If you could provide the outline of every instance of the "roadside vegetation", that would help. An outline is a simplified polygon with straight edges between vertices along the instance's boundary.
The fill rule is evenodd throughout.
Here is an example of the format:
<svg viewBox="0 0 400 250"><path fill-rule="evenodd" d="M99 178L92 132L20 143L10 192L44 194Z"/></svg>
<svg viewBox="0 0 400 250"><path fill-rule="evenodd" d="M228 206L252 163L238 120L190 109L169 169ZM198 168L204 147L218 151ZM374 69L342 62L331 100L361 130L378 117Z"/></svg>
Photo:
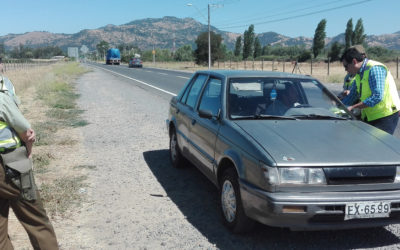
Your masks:
<svg viewBox="0 0 400 250"><path fill-rule="evenodd" d="M85 197L82 192L87 184L85 183L86 175L79 166L69 166L68 162L63 163L61 157L65 157L64 153L68 154L78 141L71 136L74 128L87 125L86 121L81 117L82 111L77 108L76 101L79 96L75 91L74 80L88 70L74 62L63 62L47 66L7 72L7 76L11 79L21 100L20 108L30 122L37 135L37 141L34 147L33 156L35 176L42 198L45 207L50 217L64 217L73 206L80 203Z"/></svg>

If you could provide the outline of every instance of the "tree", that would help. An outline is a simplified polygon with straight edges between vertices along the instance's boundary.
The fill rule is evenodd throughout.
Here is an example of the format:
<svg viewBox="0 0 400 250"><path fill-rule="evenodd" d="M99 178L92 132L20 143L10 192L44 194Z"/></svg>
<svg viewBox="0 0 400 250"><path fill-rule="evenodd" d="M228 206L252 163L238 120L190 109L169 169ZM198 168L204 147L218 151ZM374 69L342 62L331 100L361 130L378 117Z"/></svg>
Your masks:
<svg viewBox="0 0 400 250"><path fill-rule="evenodd" d="M253 55L254 43L255 35L254 30L254 26L253 24L249 26L249 27L244 33L243 52L243 59L247 59L248 57Z"/></svg>
<svg viewBox="0 0 400 250"><path fill-rule="evenodd" d="M326 19L322 19L319 23L315 31L314 39L313 42L313 46L312 51L313 49L314 58L316 58L324 47L325 43L326 34L325 30L326 26Z"/></svg>
<svg viewBox="0 0 400 250"><path fill-rule="evenodd" d="M4 43L0 43L0 57L4 56L5 54L5 48Z"/></svg>
<svg viewBox="0 0 400 250"><path fill-rule="evenodd" d="M97 43L96 48L99 54L104 58L107 50L108 50L110 45L109 44L109 43L103 40L98 44Z"/></svg>
<svg viewBox="0 0 400 250"><path fill-rule="evenodd" d="M357 22L354 31L354 37L353 44L363 44L366 37L366 35L364 33L363 23L361 17Z"/></svg>
<svg viewBox="0 0 400 250"><path fill-rule="evenodd" d="M328 54L328 56L332 62L334 61L338 61L340 60L340 56L342 48L342 45L337 41L333 43L330 50Z"/></svg>
<svg viewBox="0 0 400 250"><path fill-rule="evenodd" d="M270 44L268 44L264 46L262 50L262 55L270 55L271 53L271 51L272 49Z"/></svg>
<svg viewBox="0 0 400 250"><path fill-rule="evenodd" d="M345 32L345 49L350 48L348 47L352 46L353 36L354 36L353 27L352 18L350 18L347 23L346 29Z"/></svg>
<svg viewBox="0 0 400 250"><path fill-rule="evenodd" d="M200 33L195 42L197 46L197 48L194 52L195 60L197 64L207 64L208 60L208 32L202 32L204 33ZM211 48L211 64L213 64L215 60L222 58L222 54L221 47L222 38L221 35L210 32Z"/></svg>
<svg viewBox="0 0 400 250"><path fill-rule="evenodd" d="M237 57L239 57L241 53L242 47L242 37L240 36L238 36L236 40L234 52L234 55Z"/></svg>
<svg viewBox="0 0 400 250"><path fill-rule="evenodd" d="M254 41L254 51L253 58L256 58L262 55L262 49L260 41L258 37L256 37Z"/></svg>
<svg viewBox="0 0 400 250"><path fill-rule="evenodd" d="M174 56L174 59L178 61L192 61L193 59L193 53L192 46L188 44L189 45L184 45L184 46L177 49Z"/></svg>

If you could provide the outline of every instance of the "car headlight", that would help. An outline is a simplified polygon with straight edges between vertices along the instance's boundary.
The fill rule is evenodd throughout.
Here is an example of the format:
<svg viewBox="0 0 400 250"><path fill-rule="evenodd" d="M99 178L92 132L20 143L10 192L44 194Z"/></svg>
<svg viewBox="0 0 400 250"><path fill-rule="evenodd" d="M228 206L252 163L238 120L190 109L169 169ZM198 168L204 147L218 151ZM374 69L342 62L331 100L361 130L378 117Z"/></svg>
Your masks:
<svg viewBox="0 0 400 250"><path fill-rule="evenodd" d="M393 182L398 183L400 182L400 166L397 166L396 171L395 181Z"/></svg>
<svg viewBox="0 0 400 250"><path fill-rule="evenodd" d="M326 180L325 175L323 169L319 168L305 168L301 167L293 168L276 168L264 166L264 175L266 176L267 180L271 185L284 184L326 184ZM400 174L399 177L400 180Z"/></svg>

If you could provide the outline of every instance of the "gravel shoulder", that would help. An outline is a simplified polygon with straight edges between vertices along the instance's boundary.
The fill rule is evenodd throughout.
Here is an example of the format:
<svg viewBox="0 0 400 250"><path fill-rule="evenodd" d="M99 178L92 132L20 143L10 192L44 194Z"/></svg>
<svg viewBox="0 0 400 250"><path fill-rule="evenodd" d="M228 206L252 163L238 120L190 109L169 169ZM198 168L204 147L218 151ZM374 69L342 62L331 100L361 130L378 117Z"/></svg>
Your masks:
<svg viewBox="0 0 400 250"><path fill-rule="evenodd" d="M97 69L78 78L77 91L81 96L78 102L79 108L85 110L84 117L90 124L73 130L72 135L80 140L72 152L60 153L59 166L74 164L90 167L80 170L88 175L87 186L82 192L86 199L67 219L56 218L53 222L62 249L277 249L291 249L386 248L400 248L400 226L392 226L384 228L328 232L292 232L286 229L270 228L259 224L253 233L248 235L231 235L220 223L217 189L193 166L181 170L173 169L169 162L168 151L168 138L165 122L167 116L169 97L140 87L132 81L118 77Z"/></svg>

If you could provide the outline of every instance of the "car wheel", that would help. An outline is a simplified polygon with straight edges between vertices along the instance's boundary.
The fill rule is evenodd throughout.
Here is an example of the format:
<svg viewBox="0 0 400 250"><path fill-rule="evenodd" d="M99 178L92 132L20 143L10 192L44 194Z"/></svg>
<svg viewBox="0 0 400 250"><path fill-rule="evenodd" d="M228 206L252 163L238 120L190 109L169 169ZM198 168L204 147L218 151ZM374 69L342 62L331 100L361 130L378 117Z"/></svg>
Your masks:
<svg viewBox="0 0 400 250"><path fill-rule="evenodd" d="M220 186L220 190L221 210L224 224L232 231L236 233L242 233L250 231L254 227L255 222L245 215L242 203L238 181L238 177L234 169L228 169L223 173L222 180Z"/></svg>
<svg viewBox="0 0 400 250"><path fill-rule="evenodd" d="M177 136L175 131L174 129L170 137L170 151L169 149L170 155L170 160L174 168L180 168L184 167L185 163L185 159L180 150L178 145Z"/></svg>

